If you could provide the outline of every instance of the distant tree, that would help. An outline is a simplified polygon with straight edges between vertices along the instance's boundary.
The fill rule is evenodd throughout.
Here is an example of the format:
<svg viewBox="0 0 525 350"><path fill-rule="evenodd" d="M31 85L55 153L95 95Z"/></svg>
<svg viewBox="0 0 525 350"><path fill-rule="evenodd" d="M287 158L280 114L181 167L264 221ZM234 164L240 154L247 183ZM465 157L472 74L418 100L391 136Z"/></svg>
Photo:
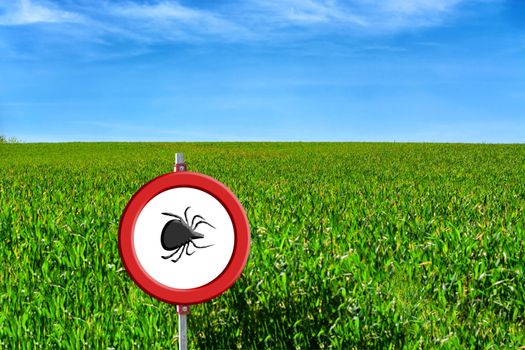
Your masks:
<svg viewBox="0 0 525 350"><path fill-rule="evenodd" d="M0 135L0 144L13 143L20 143L20 140L15 137L13 137L7 138L6 136L2 135Z"/></svg>

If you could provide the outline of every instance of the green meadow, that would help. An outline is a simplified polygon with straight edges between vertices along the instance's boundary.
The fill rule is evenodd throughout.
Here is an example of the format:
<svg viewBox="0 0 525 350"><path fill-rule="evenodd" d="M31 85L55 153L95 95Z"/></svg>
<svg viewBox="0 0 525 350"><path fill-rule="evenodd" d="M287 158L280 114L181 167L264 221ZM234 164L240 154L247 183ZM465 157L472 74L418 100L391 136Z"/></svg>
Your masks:
<svg viewBox="0 0 525 350"><path fill-rule="evenodd" d="M189 170L212 176L227 185L244 205L251 227L251 251L245 270L233 287L212 301L192 306L188 322L188 344L191 349L251 349L476 348L484 349L525 347L525 145L356 143L67 143L59 144L0 144L0 348L13 349L87 348L102 349L177 349L177 315L175 306L158 301L139 290L124 270L117 247L119 219L129 199L145 182L173 170L174 152L184 152Z"/></svg>

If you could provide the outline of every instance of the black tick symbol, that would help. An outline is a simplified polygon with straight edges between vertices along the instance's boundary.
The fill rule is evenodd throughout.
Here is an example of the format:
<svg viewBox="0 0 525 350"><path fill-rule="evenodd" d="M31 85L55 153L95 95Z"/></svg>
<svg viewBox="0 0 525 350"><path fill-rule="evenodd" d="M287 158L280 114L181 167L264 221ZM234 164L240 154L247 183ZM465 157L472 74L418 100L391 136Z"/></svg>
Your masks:
<svg viewBox="0 0 525 350"><path fill-rule="evenodd" d="M188 206L184 212L184 218L175 214L163 212L162 214L176 218L167 222L162 230L161 239L161 244L164 249L168 251L174 251L173 253L167 256L162 256L163 259L168 259L180 252L179 256L171 261L175 263L182 257L184 250L189 257L196 252L189 253L189 246L190 244L197 248L206 248L212 246L213 244L205 246L198 246L192 241L196 239L204 238L204 235L194 230L201 224L205 224L215 229L215 227L209 223L200 215L195 215L191 221L191 225L188 224L187 213L190 208ZM198 223L194 223L197 219Z"/></svg>

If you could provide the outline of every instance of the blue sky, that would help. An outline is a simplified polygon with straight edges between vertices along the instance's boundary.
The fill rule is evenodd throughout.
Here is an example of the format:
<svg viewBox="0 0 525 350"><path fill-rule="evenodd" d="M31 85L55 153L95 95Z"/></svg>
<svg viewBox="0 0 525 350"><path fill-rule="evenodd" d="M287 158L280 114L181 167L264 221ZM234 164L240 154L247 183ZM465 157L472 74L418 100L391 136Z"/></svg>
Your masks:
<svg viewBox="0 0 525 350"><path fill-rule="evenodd" d="M194 1L0 0L0 134L30 142L89 141L328 141L525 142L525 0L364 0L330 1L298 0Z"/></svg>

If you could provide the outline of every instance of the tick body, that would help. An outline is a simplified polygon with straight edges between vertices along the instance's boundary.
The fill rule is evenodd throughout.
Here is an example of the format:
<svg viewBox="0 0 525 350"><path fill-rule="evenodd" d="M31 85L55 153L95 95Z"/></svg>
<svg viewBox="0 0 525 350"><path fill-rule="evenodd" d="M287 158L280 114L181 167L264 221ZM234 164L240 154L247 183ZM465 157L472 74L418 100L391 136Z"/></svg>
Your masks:
<svg viewBox="0 0 525 350"><path fill-rule="evenodd" d="M170 261L176 263L182 256L184 252L190 257L195 251L189 253L189 248L190 244L199 249L206 248L214 245L200 246L196 245L192 240L204 238L203 234L196 231L197 227L202 224L207 225L215 229L215 227L209 223L200 215L195 215L189 224L187 217L187 213L190 208L188 206L184 212L184 218L175 214L163 212L162 214L173 217L175 218L166 223L161 234L161 244L163 248L168 251L172 251L172 253L166 256L162 256L163 259L169 259L178 253L179 253L178 257Z"/></svg>

